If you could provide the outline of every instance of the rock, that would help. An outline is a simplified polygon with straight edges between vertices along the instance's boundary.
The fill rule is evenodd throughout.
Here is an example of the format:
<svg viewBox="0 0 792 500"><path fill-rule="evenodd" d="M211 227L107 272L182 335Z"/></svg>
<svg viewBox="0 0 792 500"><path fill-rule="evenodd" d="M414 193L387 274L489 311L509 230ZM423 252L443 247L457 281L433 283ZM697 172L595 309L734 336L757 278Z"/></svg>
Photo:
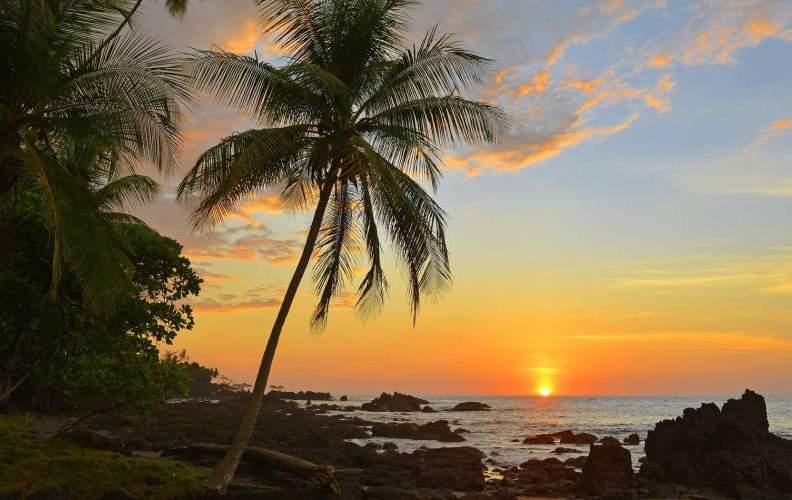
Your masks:
<svg viewBox="0 0 792 500"><path fill-rule="evenodd" d="M97 431L86 429L73 429L62 434L62 437L80 445L89 448L111 451L124 454L131 454L126 445L120 438L106 431Z"/></svg>
<svg viewBox="0 0 792 500"><path fill-rule="evenodd" d="M622 447L617 439L609 439L598 445L591 444L589 455L583 467L583 476L580 486L581 490L590 495L599 495L611 498L628 498L632 495L633 481L633 472L630 452Z"/></svg>
<svg viewBox="0 0 792 500"><path fill-rule="evenodd" d="M525 438L523 442L525 444L537 444L542 445L551 444L555 444L556 440L554 436L550 434L540 434L534 436Z"/></svg>
<svg viewBox="0 0 792 500"><path fill-rule="evenodd" d="M348 397L346 395L342 395L339 400L344 402L348 401Z"/></svg>
<svg viewBox="0 0 792 500"><path fill-rule="evenodd" d="M412 396L396 392L392 394L383 393L372 401L361 405L361 410L367 411L409 412L414 411L421 411L421 404L428 404L428 401Z"/></svg>
<svg viewBox="0 0 792 500"><path fill-rule="evenodd" d="M561 444L591 444L596 442L597 438L595 435L587 433L582 433L576 434L570 431L565 431L558 434Z"/></svg>
<svg viewBox="0 0 792 500"><path fill-rule="evenodd" d="M576 457L572 457L565 460L564 463L567 466L569 466L582 469L586 462L588 457L586 456L580 456Z"/></svg>
<svg viewBox="0 0 792 500"><path fill-rule="evenodd" d="M453 407L450 411L490 411L491 407L485 403L477 402L464 402L458 404Z"/></svg>
<svg viewBox="0 0 792 500"><path fill-rule="evenodd" d="M386 442L382 445L382 449L386 451L394 451L398 449L398 447L395 443L391 442Z"/></svg>
<svg viewBox="0 0 792 500"><path fill-rule="evenodd" d="M720 409L713 403L702 404L698 409L686 408L682 417L657 423L645 440L646 460L641 467L641 477L651 481L676 483L692 487L708 487L728 495L743 498L779 498L792 497L792 441L770 434L764 397L747 389L739 400L731 399Z"/></svg>
<svg viewBox="0 0 792 500"><path fill-rule="evenodd" d="M579 450L572 448L561 447L557 447L553 452L555 454L564 454L575 453L579 453Z"/></svg>
<svg viewBox="0 0 792 500"><path fill-rule="evenodd" d="M413 454L421 458L420 469L416 482L416 487L438 488L449 489L455 491L483 490L485 485L482 462L483 454L477 448L467 447L440 448L425 450L418 450Z"/></svg>
<svg viewBox="0 0 792 500"><path fill-rule="evenodd" d="M426 405L428 406L424 406L421 410L421 412L426 413L436 413L437 411L432 408L433 407Z"/></svg>
<svg viewBox="0 0 792 500"><path fill-rule="evenodd" d="M562 496L566 498L572 496L574 488L580 477L580 473L569 467L555 457L543 460L533 459L522 463L519 468L513 467L503 472L503 481L496 484L504 490L504 498L540 496L545 497L553 497Z"/></svg>
<svg viewBox="0 0 792 500"><path fill-rule="evenodd" d="M372 427L372 435L378 437L383 437L403 439L426 440L436 440L442 442L458 442L465 441L464 437L458 433L452 432L447 421L440 420L420 425L413 423L375 423Z"/></svg>
<svg viewBox="0 0 792 500"><path fill-rule="evenodd" d="M470 433L470 431L464 428L460 428L462 427L456 429L452 432L454 432L458 434Z"/></svg>
<svg viewBox="0 0 792 500"><path fill-rule="evenodd" d="M640 436L636 433L634 433L632 434L622 440L625 445L635 446L640 445Z"/></svg>
<svg viewBox="0 0 792 500"><path fill-rule="evenodd" d="M302 391L296 392L272 390L268 394L268 396L280 399L295 400L306 400L310 401L314 400L323 401L330 401L334 400L331 394L326 392Z"/></svg>
<svg viewBox="0 0 792 500"><path fill-rule="evenodd" d="M513 439L509 442L515 443L519 443L520 441L520 439ZM528 439L527 437L526 439Z"/></svg>

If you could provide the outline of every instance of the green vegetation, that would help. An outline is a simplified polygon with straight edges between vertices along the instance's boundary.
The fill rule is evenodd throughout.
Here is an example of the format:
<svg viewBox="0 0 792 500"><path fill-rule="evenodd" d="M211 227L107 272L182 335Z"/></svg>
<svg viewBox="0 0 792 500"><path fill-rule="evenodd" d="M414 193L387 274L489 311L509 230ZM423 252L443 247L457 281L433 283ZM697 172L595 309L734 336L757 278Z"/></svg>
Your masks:
<svg viewBox="0 0 792 500"><path fill-rule="evenodd" d="M90 0L4 0L0 5L0 196L0 206L4 211L23 193L35 193L33 210L44 220L51 243L50 295L57 296L62 278L68 272L91 306L102 311L113 309L128 284L129 253L110 225L115 218L107 205L117 206L119 202L145 199L152 191L151 184L137 176L125 180L122 191L92 189L93 179L115 180L119 175L135 174L135 166L147 160L163 170L174 165L179 153L181 105L190 99L187 77L182 70L183 62L177 53L146 36L125 30L140 3L127 0L102 1Z"/></svg>
<svg viewBox="0 0 792 500"><path fill-rule="evenodd" d="M201 280L191 268L188 260L180 255L182 247L175 241L160 235L144 225L114 222L110 227L129 249L132 261L126 269L130 284L111 313L98 314L86 301L71 273L66 272L61 280L57 301L48 296L50 260L50 243L44 223L25 199L36 195L26 193L12 211L0 220L13 243L0 251L0 324L5 328L0 343L0 387L6 388L2 398L7 402L13 395L18 405L43 409L82 410L140 408L173 395L186 393L190 377L178 359L159 360L158 343L171 343L180 331L192 328L194 322L191 308L183 300L199 293Z"/></svg>
<svg viewBox="0 0 792 500"><path fill-rule="evenodd" d="M99 499L107 491L123 491L136 498L166 499L183 498L200 495L205 489L206 471L173 460L123 456L112 452L86 449L62 440L36 442L24 434L31 421L22 417L0 416L0 494L10 494L21 493L26 496L39 491L54 489L64 492L71 498L83 500Z"/></svg>
<svg viewBox="0 0 792 500"><path fill-rule="evenodd" d="M440 294L452 281L445 238L446 226L445 214L419 181L436 188L441 176L441 148L493 142L506 118L498 108L464 97L463 92L480 83L488 72L490 61L467 49L450 36L429 31L420 43L405 50L409 16L416 2L409 0L346 0L324 1L258 0L265 33L272 35L286 54L286 64L278 67L257 58L216 51L199 51L192 65L194 85L266 126L234 134L205 152L185 177L178 190L181 197L197 195L201 201L193 216L196 227L217 223L248 195L278 189L290 204L315 206L305 245L271 331L254 387L253 397L233 446L214 473L210 487L222 493L229 483L255 425L282 329L312 255L316 255L314 274L319 301L312 319L313 327L322 328L327 320L331 303L353 277L357 259L356 249L365 248L369 268L358 287L358 306L365 314L380 309L389 288L381 261L384 239L389 238L405 272L414 319L424 295Z"/></svg>
<svg viewBox="0 0 792 500"><path fill-rule="evenodd" d="M128 29L140 6L141 0L3 0L0 6L0 230L4 243L0 248L0 406L10 404L48 410L111 410L126 407L142 408L169 395L185 393L190 379L182 363L159 359L158 343L171 343L179 332L193 327L192 311L184 300L199 293L200 281L176 241L163 237L126 211L131 204L149 202L157 192L156 181L134 170L144 160L163 170L175 165L179 151L181 106L191 99L182 57L156 41ZM173 12L183 10L186 2L167 2Z"/></svg>

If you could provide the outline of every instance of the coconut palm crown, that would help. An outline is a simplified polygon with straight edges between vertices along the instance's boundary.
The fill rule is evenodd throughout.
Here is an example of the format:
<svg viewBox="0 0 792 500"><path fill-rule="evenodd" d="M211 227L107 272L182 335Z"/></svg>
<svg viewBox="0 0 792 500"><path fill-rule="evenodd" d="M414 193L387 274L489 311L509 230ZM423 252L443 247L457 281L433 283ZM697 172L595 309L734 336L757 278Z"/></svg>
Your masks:
<svg viewBox="0 0 792 500"><path fill-rule="evenodd" d="M263 0L258 2L265 32L271 34L283 65L217 50L197 53L192 72L196 87L255 119L261 127L233 134L202 154L179 186L179 197L199 196L200 202L193 215L196 227L212 226L234 210L239 202L257 193L279 190L287 203L298 205L314 204L315 208L306 243L272 329L256 381L252 401L232 449L215 472L211 487L222 492L232 477L256 421L278 339L303 275L314 255L314 279L319 299L311 323L320 329L325 324L333 297L342 291L352 278L359 250L363 249L369 265L357 289L357 307L364 312L376 311L385 301L388 287L382 264L383 242L389 240L405 272L414 320L424 294L435 294L450 286L451 275L445 237L447 216L421 184L436 188L441 176L441 148L493 142L505 118L498 108L462 95L488 75L490 61L465 48L451 37L432 30L416 45L405 49L410 10L417 5L414 0Z"/></svg>
<svg viewBox="0 0 792 500"><path fill-rule="evenodd" d="M124 251L109 226L107 214L85 178L86 162L97 161L94 171L105 170L111 163L117 172L133 170L136 165L147 160L163 170L175 164L180 143L179 125L183 104L189 101L189 90L182 57L154 39L129 31L141 2L129 0L0 0L0 205L5 211L20 190L35 191L52 235L53 257L52 288L55 295L62 272L68 271L78 279L90 301L112 304L112 293L126 280ZM135 176L125 182L126 190L139 190L142 197L151 191L147 181Z"/></svg>

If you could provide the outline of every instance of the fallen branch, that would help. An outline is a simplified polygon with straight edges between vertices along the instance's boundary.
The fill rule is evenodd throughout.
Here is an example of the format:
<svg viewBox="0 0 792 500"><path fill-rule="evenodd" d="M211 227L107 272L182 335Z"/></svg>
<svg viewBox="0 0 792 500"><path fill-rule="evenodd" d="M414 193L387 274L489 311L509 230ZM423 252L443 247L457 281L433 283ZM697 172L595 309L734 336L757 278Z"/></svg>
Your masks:
<svg viewBox="0 0 792 500"><path fill-rule="evenodd" d="M335 494L340 496L341 492L340 487L335 477L335 468L330 465L320 465L306 460L273 450L257 447L247 447L244 452L243 458L248 461L266 465L274 469L308 479L323 487L330 489ZM203 454L215 456L223 456L230 447L221 445L205 443L196 443L168 450L167 454L177 456L185 454Z"/></svg>

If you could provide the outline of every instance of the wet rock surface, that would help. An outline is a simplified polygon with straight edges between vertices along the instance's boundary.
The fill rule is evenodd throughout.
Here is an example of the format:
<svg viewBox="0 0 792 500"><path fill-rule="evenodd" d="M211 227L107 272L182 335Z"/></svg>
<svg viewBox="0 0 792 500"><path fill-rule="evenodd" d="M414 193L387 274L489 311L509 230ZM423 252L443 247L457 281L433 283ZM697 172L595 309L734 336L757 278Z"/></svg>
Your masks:
<svg viewBox="0 0 792 500"><path fill-rule="evenodd" d="M699 410L686 410L683 417L659 423L646 440L647 458L639 475L633 473L629 452L622 444L635 441L631 436L624 440L606 437L595 443L597 437L584 432L563 431L525 439L572 450L561 443L590 444L589 457L578 447L579 457L560 454L552 458L527 460L518 466L498 468L497 456L487 457L471 446L456 446L401 452L395 443L357 445L346 440L368 438L370 429L380 437L419 439L418 434L432 440L465 438L443 420L422 425L369 422L350 413L328 416L320 405L306 406L268 396L250 446L272 449L335 468L344 499L429 499L506 500L530 498L668 498L709 499L732 498L774 500L790 499L792 456L789 442L769 433L762 397L748 391L740 400L728 402L721 411L716 405L703 405ZM194 465L212 467L218 457L181 451L195 443L230 444L249 396L240 393L212 405L204 401L162 406L144 417L124 418L101 416L92 419L88 427L121 441L125 449L169 454ZM228 498L333 498L331 493L307 480L274 470L244 459ZM389 407L394 397L412 408L424 406L410 396L395 394L375 399ZM506 444L512 436L502 436ZM526 446L526 459L532 451Z"/></svg>
<svg viewBox="0 0 792 500"><path fill-rule="evenodd" d="M464 437L450 429L448 421L444 420L435 421L420 425L413 423L375 423L372 427L372 436L381 437L422 440L434 440L442 442L460 442L465 441Z"/></svg>
<svg viewBox="0 0 792 500"><path fill-rule="evenodd" d="M659 422L648 435L645 443L646 459L639 472L645 480L660 483L676 483L688 486L709 487L736 498L751 499L792 499L792 441L770 434L764 397L747 389L740 399L729 399L720 410L714 403L703 403L698 409L686 408L680 418Z"/></svg>
<svg viewBox="0 0 792 500"><path fill-rule="evenodd" d="M618 440L611 438L605 440L600 444L591 444L589 455L582 468L582 480L579 489L586 494L602 496L609 498L631 498L633 494L633 472L630 452L622 447Z"/></svg>
<svg viewBox="0 0 792 500"><path fill-rule="evenodd" d="M454 406L450 411L490 411L491 407L487 404L479 402L463 402Z"/></svg>
<svg viewBox="0 0 792 500"><path fill-rule="evenodd" d="M390 412L414 412L421 411L421 406L430 403L423 399L408 395L396 392L392 394L384 393L370 402L361 405L361 410L367 411Z"/></svg>

